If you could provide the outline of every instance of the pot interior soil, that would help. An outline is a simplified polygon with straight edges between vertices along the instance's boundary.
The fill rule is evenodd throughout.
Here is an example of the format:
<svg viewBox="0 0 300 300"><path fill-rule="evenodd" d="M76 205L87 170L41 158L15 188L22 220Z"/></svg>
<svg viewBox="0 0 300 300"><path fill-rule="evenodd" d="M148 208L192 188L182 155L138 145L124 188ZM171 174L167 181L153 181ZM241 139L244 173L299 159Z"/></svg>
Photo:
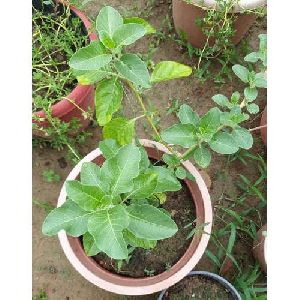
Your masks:
<svg viewBox="0 0 300 300"><path fill-rule="evenodd" d="M182 189L177 192L171 192L167 193L167 200L161 207L169 212L176 223L178 227L178 232L171 238L159 241L154 249L148 250L137 248L134 250L128 263L124 261L120 270L118 270L118 262L109 258L106 254L102 253L92 257L99 265L113 273L123 276L137 278L141 278L149 276L153 276L162 273L167 270L176 263L184 254L188 248L191 240L186 238L192 229L192 227L185 228L186 225L192 222L196 219L195 208L193 200L189 190L185 183L182 180Z"/></svg>
<svg viewBox="0 0 300 300"><path fill-rule="evenodd" d="M42 109L47 110L48 107L60 101L62 97L66 97L76 86L77 82L68 65L69 60L76 50L86 45L88 40L87 33L81 20L71 11L60 4L48 7L39 10L33 7L32 20L33 18L32 29L32 53L33 51L32 60L32 95L33 99L32 110L34 112Z"/></svg>
<svg viewBox="0 0 300 300"><path fill-rule="evenodd" d="M234 299L229 291L217 282L208 278L201 276L188 276L181 281L177 284L168 290L164 297L165 300L184 300L193 299L214 300L232 300Z"/></svg>

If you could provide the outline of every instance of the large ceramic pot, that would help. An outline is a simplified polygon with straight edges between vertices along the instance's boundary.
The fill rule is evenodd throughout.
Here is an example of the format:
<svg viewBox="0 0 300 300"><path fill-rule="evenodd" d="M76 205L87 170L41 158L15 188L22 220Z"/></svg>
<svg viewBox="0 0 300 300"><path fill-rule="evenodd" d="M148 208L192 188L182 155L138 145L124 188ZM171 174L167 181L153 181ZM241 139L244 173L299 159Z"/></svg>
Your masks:
<svg viewBox="0 0 300 300"><path fill-rule="evenodd" d="M205 228L207 234L195 235L194 236L187 250L177 263L168 270L162 273L152 277L138 278L133 278L114 274L103 268L90 257L86 255L79 238L67 236L66 231L60 231L58 235L61 245L67 257L72 265L82 276L95 285L101 288L114 293L126 295L142 295L154 293L165 289L175 284L187 275L196 265L203 255L208 243L210 235L212 222L212 209L210 197L206 186L203 179L198 171L188 160L181 165L195 177L195 181L185 180L187 186L191 193L195 206L196 216L199 223L209 223ZM104 160L100 149L95 149L79 162L70 173L66 180L74 180L79 176L82 164L85 162L93 162L102 165ZM149 157L156 160L160 159L164 153L169 153L167 149L161 144L153 141L145 140L140 140L141 144L145 147ZM61 206L66 200L66 191L64 186L59 197L57 206Z"/></svg>
<svg viewBox="0 0 300 300"><path fill-rule="evenodd" d="M262 269L266 274L267 272L267 260L266 256L267 250L267 239L265 234L263 233L266 232L267 232L267 224L265 224L257 233L257 239L258 240L254 241L253 250L253 254L260 264Z"/></svg>
<svg viewBox="0 0 300 300"><path fill-rule="evenodd" d="M261 137L265 146L267 146L267 106L266 106L262 114L261 121L261 125L260 123L261 129Z"/></svg>
<svg viewBox="0 0 300 300"><path fill-rule="evenodd" d="M213 0L192 0L190 5L184 0L172 0L173 12L173 17L175 28L178 33L182 32L186 33L188 42L193 46L197 48L203 48L206 42L207 37L195 23L197 18L203 18L206 14L206 9L208 8L215 7L217 1ZM236 31L234 37L233 35L232 42L237 45L246 33L254 22L256 18L254 14L242 13L246 9L252 9L260 7L266 5L266 0L241 0L238 5L235 6L233 11L237 16L234 25ZM209 43L210 45L214 43L214 41L210 39Z"/></svg>
<svg viewBox="0 0 300 300"><path fill-rule="evenodd" d="M94 101L94 85L81 85L77 84L70 94L63 99L51 106L52 116L61 120L65 122L70 122L73 118L77 118L81 125L80 130L86 128L89 124L90 120L83 118L82 111L86 111L89 109L93 111L95 106ZM91 41L97 40L97 36L94 32L90 32L91 24L85 14L72 5L71 8L72 14L80 18L84 26L84 31L88 34L90 42ZM45 128L49 126L46 116L45 111L41 110L33 113L34 117L32 121L34 123L39 127ZM45 137L43 132L34 128L33 132L34 136ZM38 6L40 1L36 0L32 4ZM64 3L63 1L55 1L57 2Z"/></svg>

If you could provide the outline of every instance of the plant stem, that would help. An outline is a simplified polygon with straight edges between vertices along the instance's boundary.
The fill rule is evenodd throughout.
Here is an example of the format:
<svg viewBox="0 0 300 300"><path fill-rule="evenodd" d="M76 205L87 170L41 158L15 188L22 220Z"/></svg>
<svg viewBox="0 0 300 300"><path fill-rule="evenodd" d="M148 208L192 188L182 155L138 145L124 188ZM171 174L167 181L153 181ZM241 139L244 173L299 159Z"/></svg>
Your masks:
<svg viewBox="0 0 300 300"><path fill-rule="evenodd" d="M247 130L250 132L255 131L260 129L268 127L267 126L267 124L260 126L253 128Z"/></svg>
<svg viewBox="0 0 300 300"><path fill-rule="evenodd" d="M185 152L181 155L180 160L182 161L186 160L187 157L189 157L189 155L195 151L199 146L198 142L197 144L196 144L190 148Z"/></svg>

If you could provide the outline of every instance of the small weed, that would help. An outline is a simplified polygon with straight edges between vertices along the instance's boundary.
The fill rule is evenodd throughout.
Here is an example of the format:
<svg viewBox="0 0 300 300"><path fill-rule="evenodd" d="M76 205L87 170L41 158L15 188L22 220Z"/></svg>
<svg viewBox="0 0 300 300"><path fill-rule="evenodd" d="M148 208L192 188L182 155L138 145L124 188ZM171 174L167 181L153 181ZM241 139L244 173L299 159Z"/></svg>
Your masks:
<svg viewBox="0 0 300 300"><path fill-rule="evenodd" d="M155 272L155 270L151 269L152 270L148 270L146 267L144 270L144 272L145 274L150 277L154 276Z"/></svg>
<svg viewBox="0 0 300 300"><path fill-rule="evenodd" d="M35 205L45 210L46 213L48 213L54 209L55 207L47 202L46 201L42 202L34 199L32 201L34 205Z"/></svg>
<svg viewBox="0 0 300 300"><path fill-rule="evenodd" d="M53 169L48 169L50 170L45 170L42 175L43 175L44 180L50 183L55 182L59 182L61 179L61 177L56 173L55 172Z"/></svg>
<svg viewBox="0 0 300 300"><path fill-rule="evenodd" d="M32 299L33 300L46 300L48 299L46 293L44 289L41 289L38 295L37 296L33 296Z"/></svg>

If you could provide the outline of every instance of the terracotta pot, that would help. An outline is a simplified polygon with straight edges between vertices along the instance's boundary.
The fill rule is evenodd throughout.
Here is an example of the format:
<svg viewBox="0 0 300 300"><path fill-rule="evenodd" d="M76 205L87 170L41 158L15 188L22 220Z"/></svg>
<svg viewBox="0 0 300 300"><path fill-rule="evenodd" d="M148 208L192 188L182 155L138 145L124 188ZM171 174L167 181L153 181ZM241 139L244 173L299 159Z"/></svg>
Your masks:
<svg viewBox="0 0 300 300"><path fill-rule="evenodd" d="M195 23L197 18L203 18L206 14L205 10L209 7L214 7L217 1L211 0L204 0L201 7L196 5L201 1L191 1L196 4L189 4L182 0L172 0L173 10L173 17L175 28L178 34L182 32L186 33L188 42L193 46L197 48L203 48L206 42L207 37ZM234 44L238 44L242 38L247 32L251 26L254 22L256 18L254 14L244 14L239 12L244 9L252 9L266 4L266 0L242 0L239 6L235 6L234 11L237 15L237 18L234 24L234 27L236 31L234 37L233 35L232 41ZM211 39L208 44L211 45L215 42Z"/></svg>
<svg viewBox="0 0 300 300"><path fill-rule="evenodd" d="M184 161L183 166L195 177L196 181L185 180L185 181L191 193L195 205L197 220L201 223L210 223L205 227L205 231L209 234L195 235L193 238L186 252L172 268L162 273L152 277L140 278L132 278L118 275L110 272L101 267L90 257L86 255L79 239L72 237L66 235L65 231L60 231L58 235L61 245L67 257L75 269L90 282L101 288L114 293L126 295L142 295L154 293L165 289L178 282L192 270L201 258L207 246L210 235L212 223L212 209L210 197L206 186L200 174L194 166L188 161ZM71 172L66 180L73 180L77 178L80 173L81 165L85 162L93 161L101 165L104 159L101 153L100 149L95 149L79 162ZM161 144L153 141L145 140L140 140L141 144L144 146L150 158L159 159L165 153L169 151ZM66 193L64 185L59 197L57 206L61 206L66 200Z"/></svg>
<svg viewBox="0 0 300 300"><path fill-rule="evenodd" d="M78 130L81 131L89 125L90 120L86 119L82 116L82 112L76 105L81 108L82 110L86 111L89 109L94 110L94 85L80 85L78 84L66 98L71 100L76 104L72 104L68 99L63 99L58 102L51 107L52 111L52 116L60 119L65 122L70 122L72 118L78 118L82 127ZM49 126L48 122L45 118L45 111L41 110L33 113L33 115L39 119L43 119L41 121L33 119L32 122L36 124L39 127L43 127L45 128ZM79 11L76 7L70 6L71 10L80 18L87 32L88 32L91 27L91 23L90 22L83 12ZM35 136L45 137L43 132L34 128L33 133L34 137ZM88 33L89 39L91 41L98 40L96 33ZM63 3L63 1L57 1Z"/></svg>
<svg viewBox="0 0 300 300"><path fill-rule="evenodd" d="M188 277L197 276L201 276L209 279L213 281L217 282L225 288L223 289L225 289L230 292L231 295L233 300L240 300L242 299L239 293L233 285L224 278L214 273L203 271L192 271L186 276ZM163 290L165 291L162 291L157 299L158 300L168 299L168 290Z"/></svg>
<svg viewBox="0 0 300 300"><path fill-rule="evenodd" d="M265 146L267 146L267 127L263 127L262 129L261 127L261 137ZM266 106L262 114L260 126L268 125L267 124L267 106Z"/></svg>
<svg viewBox="0 0 300 300"><path fill-rule="evenodd" d="M258 240L254 241L253 248L253 253L254 257L258 260L261 266L262 270L266 273L267 273L267 260L266 256L267 250L267 241L266 236L264 236L262 232L267 231L267 224L265 224L257 233L257 239Z"/></svg>

